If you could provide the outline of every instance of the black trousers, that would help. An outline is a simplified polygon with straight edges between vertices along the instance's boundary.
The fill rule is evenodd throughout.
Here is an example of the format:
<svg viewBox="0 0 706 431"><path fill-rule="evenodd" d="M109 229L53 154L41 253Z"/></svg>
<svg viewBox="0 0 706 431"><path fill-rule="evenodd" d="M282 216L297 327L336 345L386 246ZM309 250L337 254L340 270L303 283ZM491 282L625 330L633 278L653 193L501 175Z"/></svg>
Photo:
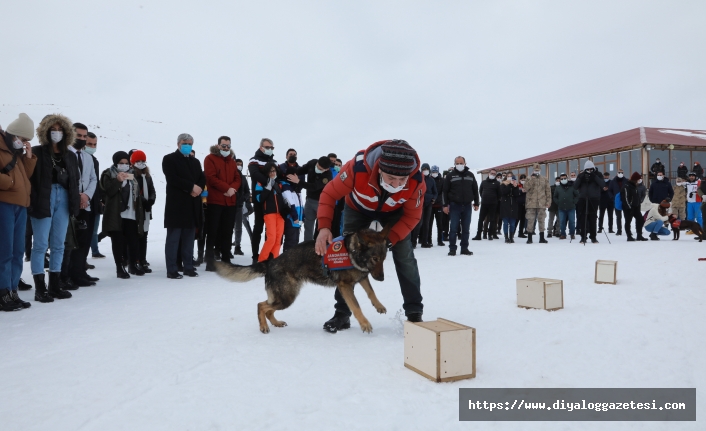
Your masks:
<svg viewBox="0 0 706 431"><path fill-rule="evenodd" d="M257 202L253 202L254 218L254 224L252 232L251 240L252 254L253 259L257 259L259 255L260 243L262 238L262 234L264 230L264 219L263 208L262 203Z"/></svg>
<svg viewBox="0 0 706 431"><path fill-rule="evenodd" d="M443 207L432 207L432 216L435 221L437 229L437 242L443 242L443 233L447 231L445 231L445 221L446 215L443 211ZM432 220L430 220L430 229L429 236L431 237Z"/></svg>
<svg viewBox="0 0 706 431"><path fill-rule="evenodd" d="M147 242L148 238L148 233L146 230L143 235L144 236L139 237L138 243L139 249L139 260L142 265L146 262Z"/></svg>
<svg viewBox="0 0 706 431"><path fill-rule="evenodd" d="M526 209L525 204L518 204L518 220L517 218L518 223L516 223L515 228L516 230L519 226L519 234L525 234L526 228Z"/></svg>
<svg viewBox="0 0 706 431"><path fill-rule="evenodd" d="M222 259L227 259L230 250L232 233L234 229L236 206L226 206L209 204L206 213L207 222L206 257L213 257L214 250L218 249Z"/></svg>
<svg viewBox="0 0 706 431"><path fill-rule="evenodd" d="M32 239L33 233L29 214L27 216L26 228L25 237L25 255L27 260L31 259Z"/></svg>
<svg viewBox="0 0 706 431"><path fill-rule="evenodd" d="M625 231L628 238L632 237L631 224L634 217L636 224L636 231L637 237L642 237L642 232L644 225L644 220L642 215L638 210L637 214L633 214L629 209L623 211L625 218Z"/></svg>
<svg viewBox="0 0 706 431"><path fill-rule="evenodd" d="M596 239L596 235L597 229L596 230L597 214L599 203L597 200L585 199L579 199L577 206L577 225L579 220L580 220L582 226L581 237L584 241L588 237L592 239Z"/></svg>
<svg viewBox="0 0 706 431"><path fill-rule="evenodd" d="M420 242L423 244L432 244L432 224L433 220L432 211L432 206L431 204L425 207L424 207L421 221L422 223Z"/></svg>
<svg viewBox="0 0 706 431"><path fill-rule="evenodd" d="M497 230L496 227L496 218L497 204L490 204L482 203L480 207L480 211L477 232L477 237L481 237L481 232L483 232L483 224L485 219L487 218L488 224L487 233L491 235L495 234Z"/></svg>
<svg viewBox="0 0 706 431"><path fill-rule="evenodd" d="M616 221L617 232L620 233L622 232L622 228L623 224L622 223L622 219L623 211L615 209L614 210Z"/></svg>
<svg viewBox="0 0 706 431"><path fill-rule="evenodd" d="M609 230L613 230L613 217L614 205L600 205L599 218L599 228L603 229L603 223L604 217L607 211L608 217L608 222Z"/></svg>
<svg viewBox="0 0 706 431"><path fill-rule="evenodd" d="M298 244L300 239L301 227L294 227L289 219L285 217L284 222L284 240L282 241L283 247L283 252L285 252Z"/></svg>
<svg viewBox="0 0 706 431"><path fill-rule="evenodd" d="M73 278L78 278L87 276L86 271L86 263L93 235L95 220L95 213L90 211L80 210L77 219L86 221L87 229L76 229L76 233L78 248L72 251L71 254L69 272L69 276Z"/></svg>
<svg viewBox="0 0 706 431"><path fill-rule="evenodd" d="M123 259L127 260L131 263L135 263L139 260L137 258L139 255L139 239L137 222L134 220L122 218L122 231L114 231L109 233L111 240L111 244L115 265L122 265ZM125 246L127 246L128 256L124 255Z"/></svg>

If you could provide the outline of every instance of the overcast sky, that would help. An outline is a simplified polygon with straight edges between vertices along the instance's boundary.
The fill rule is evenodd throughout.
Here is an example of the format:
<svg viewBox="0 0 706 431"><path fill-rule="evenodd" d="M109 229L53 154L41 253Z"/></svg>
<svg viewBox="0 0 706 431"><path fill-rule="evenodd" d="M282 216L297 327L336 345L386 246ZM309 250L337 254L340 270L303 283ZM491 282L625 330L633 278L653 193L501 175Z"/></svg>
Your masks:
<svg viewBox="0 0 706 431"><path fill-rule="evenodd" d="M286 148L295 147L306 160L334 150L345 160L378 139L406 138L428 163L449 167L455 155L463 154L474 169L500 164L639 126L706 129L706 1L427 1L285 1L232 2L216 1L25 1L3 2L3 34L0 46L5 62L0 75L0 109L3 126L25 105L55 104L45 112L62 111L74 119L73 112L81 112L83 122L94 124L114 117L129 121L159 121L165 124L163 140L171 145L180 131L192 133L198 143L211 144L221 134L230 135L237 150L252 155L262 137L273 138L280 161Z"/></svg>

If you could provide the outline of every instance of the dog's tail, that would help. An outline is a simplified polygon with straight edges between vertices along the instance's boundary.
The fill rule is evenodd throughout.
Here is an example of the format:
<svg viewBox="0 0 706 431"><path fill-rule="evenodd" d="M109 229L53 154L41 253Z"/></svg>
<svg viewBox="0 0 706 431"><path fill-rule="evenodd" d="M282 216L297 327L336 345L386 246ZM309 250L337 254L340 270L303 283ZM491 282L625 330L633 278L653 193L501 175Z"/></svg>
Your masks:
<svg viewBox="0 0 706 431"><path fill-rule="evenodd" d="M266 262L259 262L250 266L244 266L216 261L215 264L217 273L222 277L235 282L246 282L264 276L266 271Z"/></svg>

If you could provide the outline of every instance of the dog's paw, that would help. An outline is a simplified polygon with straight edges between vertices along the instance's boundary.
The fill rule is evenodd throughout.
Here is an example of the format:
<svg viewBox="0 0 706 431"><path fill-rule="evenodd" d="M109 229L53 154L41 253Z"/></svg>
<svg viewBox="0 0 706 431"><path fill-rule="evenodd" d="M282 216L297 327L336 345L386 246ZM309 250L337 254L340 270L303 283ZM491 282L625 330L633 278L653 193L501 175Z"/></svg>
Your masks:
<svg viewBox="0 0 706 431"><path fill-rule="evenodd" d="M367 321L360 323L362 332L371 333L373 329L371 324Z"/></svg>
<svg viewBox="0 0 706 431"><path fill-rule="evenodd" d="M287 323L284 321L278 321L277 323L273 323L274 326L279 327L283 327L287 326Z"/></svg>
<svg viewBox="0 0 706 431"><path fill-rule="evenodd" d="M270 331L269 326L265 325L260 327L260 331L264 334L268 334Z"/></svg>
<svg viewBox="0 0 706 431"><path fill-rule="evenodd" d="M386 314L386 308L381 304L377 305L379 306L375 306L376 309L379 314Z"/></svg>

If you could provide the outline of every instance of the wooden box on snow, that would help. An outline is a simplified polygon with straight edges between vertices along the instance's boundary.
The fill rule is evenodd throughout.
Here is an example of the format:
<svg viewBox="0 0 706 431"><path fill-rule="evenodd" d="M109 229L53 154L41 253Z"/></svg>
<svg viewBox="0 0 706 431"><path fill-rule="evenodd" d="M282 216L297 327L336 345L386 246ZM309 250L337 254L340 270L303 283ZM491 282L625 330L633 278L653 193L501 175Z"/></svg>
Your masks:
<svg viewBox="0 0 706 431"><path fill-rule="evenodd" d="M594 282L600 284L617 284L617 261L597 260L595 270L595 277Z"/></svg>
<svg viewBox="0 0 706 431"><path fill-rule="evenodd" d="M542 278L527 278L525 279L518 279L516 283L517 293L517 301L518 307L543 309L551 311L564 308L563 295L563 281L559 280Z"/></svg>
<svg viewBox="0 0 706 431"><path fill-rule="evenodd" d="M415 323L404 321L404 366L436 382L447 382L475 377L475 351L476 329L447 320L440 318L434 321Z"/></svg>

